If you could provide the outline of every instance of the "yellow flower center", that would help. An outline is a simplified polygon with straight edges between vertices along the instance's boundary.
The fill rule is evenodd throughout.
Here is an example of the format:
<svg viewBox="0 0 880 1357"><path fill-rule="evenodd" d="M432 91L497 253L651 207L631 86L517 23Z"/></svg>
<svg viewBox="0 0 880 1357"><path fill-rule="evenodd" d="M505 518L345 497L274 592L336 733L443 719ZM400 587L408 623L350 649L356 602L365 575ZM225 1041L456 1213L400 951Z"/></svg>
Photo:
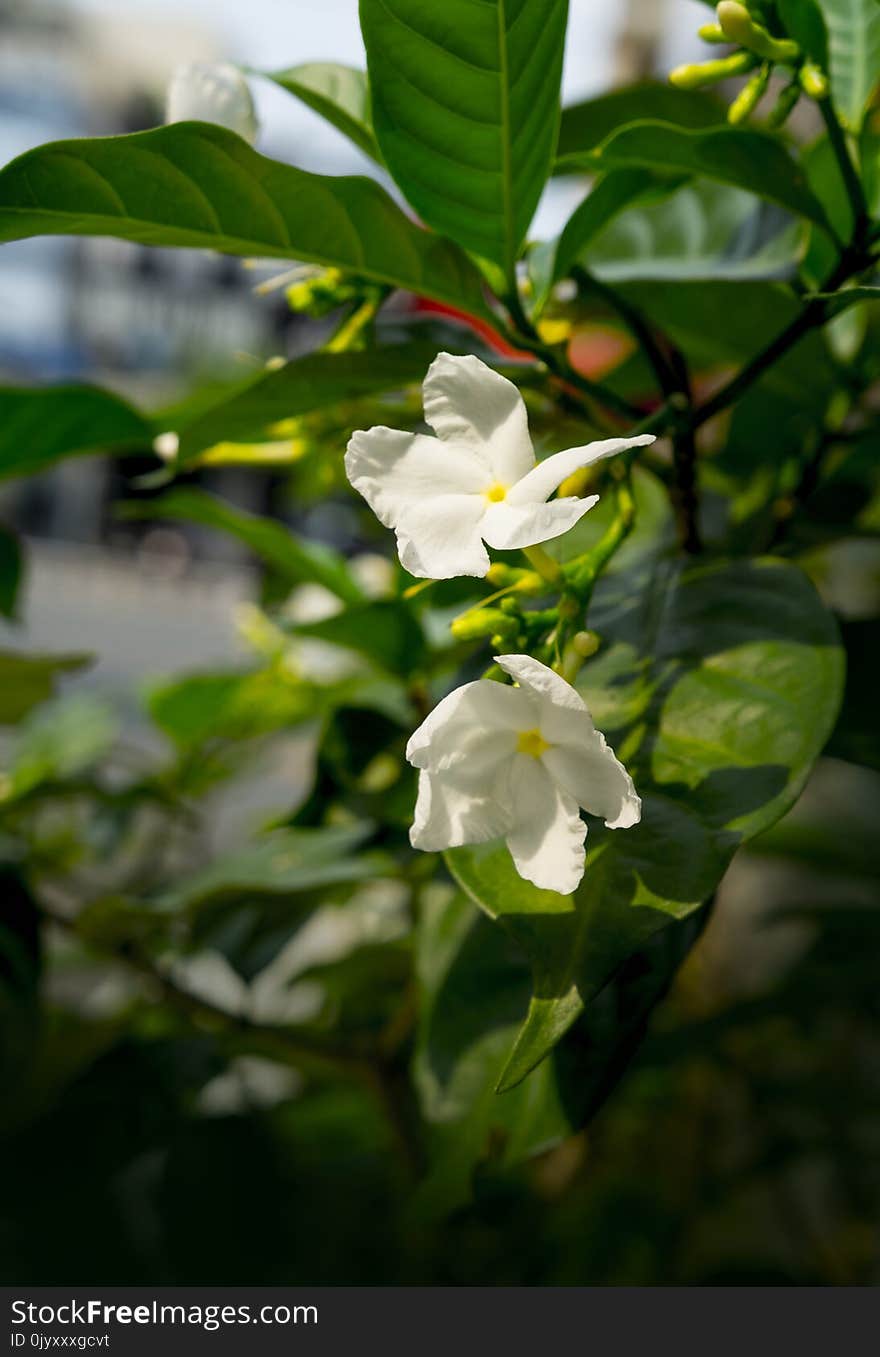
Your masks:
<svg viewBox="0 0 880 1357"><path fill-rule="evenodd" d="M517 747L518 752L538 758L550 747L550 743L545 740L537 727L518 734Z"/></svg>
<svg viewBox="0 0 880 1357"><path fill-rule="evenodd" d="M503 501L506 497L507 491L507 487L499 482L495 482L484 491L485 498L491 502L498 502Z"/></svg>

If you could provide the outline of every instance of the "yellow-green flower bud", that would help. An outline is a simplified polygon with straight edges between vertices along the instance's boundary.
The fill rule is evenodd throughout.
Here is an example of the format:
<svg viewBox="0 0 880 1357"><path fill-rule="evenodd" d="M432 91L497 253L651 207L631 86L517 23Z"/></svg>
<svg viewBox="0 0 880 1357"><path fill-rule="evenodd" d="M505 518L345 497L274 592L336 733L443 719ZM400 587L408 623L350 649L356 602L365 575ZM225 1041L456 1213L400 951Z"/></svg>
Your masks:
<svg viewBox="0 0 880 1357"><path fill-rule="evenodd" d="M795 77L781 92L777 101L768 118L768 126L775 128L782 126L796 105L801 95L801 87L799 79Z"/></svg>
<svg viewBox="0 0 880 1357"><path fill-rule="evenodd" d="M825 99L829 93L829 83L827 77L815 63L805 62L801 68L799 74L800 83L804 91L812 98L818 100Z"/></svg>
<svg viewBox="0 0 880 1357"><path fill-rule="evenodd" d="M731 105L728 111L728 122L735 127L745 121L751 114L767 89L772 69L770 63L765 63L748 81Z"/></svg>
<svg viewBox="0 0 880 1357"><path fill-rule="evenodd" d="M720 44L727 44L729 40L724 32L718 24L707 24L702 26L698 30L698 35L704 42L715 45Z"/></svg>
<svg viewBox="0 0 880 1357"><path fill-rule="evenodd" d="M458 640L465 641L480 639L497 634L509 635L516 630L516 621L497 608L479 608L467 612L454 619L450 625L451 634Z"/></svg>
<svg viewBox="0 0 880 1357"><path fill-rule="evenodd" d="M601 644L601 638L593 631L578 631L572 639L571 644L576 653L583 659L589 658L597 652Z"/></svg>
<svg viewBox="0 0 880 1357"><path fill-rule="evenodd" d="M800 57L800 48L792 39L776 39L764 28L753 20L746 7L735 0L721 0L716 11L719 25L729 40L754 53L765 60L776 62L792 62Z"/></svg>
<svg viewBox="0 0 880 1357"><path fill-rule="evenodd" d="M712 85L730 77L746 73L757 65L757 57L752 52L738 52L728 57L699 64L690 64L675 68L669 75L669 81L678 88L692 90Z"/></svg>
<svg viewBox="0 0 880 1357"><path fill-rule="evenodd" d="M501 562L495 562L490 567L486 575L486 580L497 588L515 588L518 593L539 595L547 592L547 584L535 570L513 567Z"/></svg>

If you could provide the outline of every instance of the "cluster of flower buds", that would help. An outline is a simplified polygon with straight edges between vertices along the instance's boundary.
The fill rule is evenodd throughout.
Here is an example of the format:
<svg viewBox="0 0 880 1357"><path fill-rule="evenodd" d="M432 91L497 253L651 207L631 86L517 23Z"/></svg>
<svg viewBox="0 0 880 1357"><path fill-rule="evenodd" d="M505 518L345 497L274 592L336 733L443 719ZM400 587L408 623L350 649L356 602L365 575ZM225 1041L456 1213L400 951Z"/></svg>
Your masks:
<svg viewBox="0 0 880 1357"><path fill-rule="evenodd" d="M670 72L670 81L680 89L695 89L707 87L734 76L749 75L748 80L728 109L728 121L735 126L749 118L766 92L775 66L790 68L791 78L780 94L768 118L770 126L779 127L787 120L802 92L814 99L824 99L829 93L828 79L814 59L791 37L774 33L772 29L781 27L773 6L758 0L748 0L748 4L733 0L721 0L716 9L717 23L704 25L699 31L700 37L709 44L733 44L739 49L728 56L698 64L683 65Z"/></svg>

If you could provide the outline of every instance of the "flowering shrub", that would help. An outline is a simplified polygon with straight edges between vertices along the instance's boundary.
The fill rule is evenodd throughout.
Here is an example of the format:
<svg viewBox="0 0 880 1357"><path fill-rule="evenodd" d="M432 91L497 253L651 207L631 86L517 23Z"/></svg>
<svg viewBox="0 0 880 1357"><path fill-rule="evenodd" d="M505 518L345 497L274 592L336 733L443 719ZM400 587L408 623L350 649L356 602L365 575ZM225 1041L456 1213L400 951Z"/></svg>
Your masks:
<svg viewBox="0 0 880 1357"><path fill-rule="evenodd" d="M22 1084L12 1137L76 1076L52 1063L56 1031L36 1016L41 931L128 977L110 1017L81 1016L86 1067L124 1030L136 1050L198 1038L202 1055L183 1080L203 1109L240 1096L268 1107L314 1108L321 1140L327 1087L351 1089L371 1111L333 1122L328 1144L393 1144L405 1165L407 1205L423 1221L461 1208L478 1186L579 1133L607 1100L709 913L733 855L792 808L823 749L876 767L876 740L844 693L845 655L833 610L814 587L828 543L876 531L878 138L871 102L880 62L880 5L811 0L722 3L703 37L735 49L651 83L559 110L567 0L360 0L368 71L314 63L266 76L327 119L375 163L376 177L325 177L261 155L248 81L235 67L186 67L172 81L166 126L131 135L53 143L27 152L0 171L0 239L87 234L298 265L283 281L293 310L336 319L322 346L154 415L94 385L8 389L0 395L0 474L22 476L74 456L154 451L154 475L127 512L228 534L245 544L264 569L261 597L241 614L248 667L178 676L150 687L146 709L171 751L124 764L111 719L89 699L51 696L84 656L0 653L0 720L17 731L3 776L0 831L15 914L6 930L24 960L7 984L14 1030L5 1082ZM242 848L204 848L216 798L262 751L299 729L316 740L309 785ZM235 508L192 482L218 464L286 475L295 502L344 503L349 526L330 543ZM584 196L555 240L535 240L530 224L548 179L579 174ZM598 320L616 336L610 365L591 366L588 328ZM18 563L10 537L3 597L13 610ZM28 1091L21 1057L59 1087ZM747 77L741 90L708 90L733 74ZM404 207L380 184L392 177Z"/></svg>

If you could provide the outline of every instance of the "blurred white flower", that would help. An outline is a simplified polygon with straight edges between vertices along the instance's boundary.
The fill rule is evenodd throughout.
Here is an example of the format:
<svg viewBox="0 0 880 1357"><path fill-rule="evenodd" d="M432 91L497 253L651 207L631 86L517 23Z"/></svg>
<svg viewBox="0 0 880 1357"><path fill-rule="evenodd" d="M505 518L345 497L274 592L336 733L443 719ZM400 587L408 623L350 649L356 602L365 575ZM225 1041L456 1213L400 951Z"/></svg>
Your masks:
<svg viewBox="0 0 880 1357"><path fill-rule="evenodd" d="M255 109L248 83L237 67L229 63L197 62L180 66L175 71L169 83L166 99L166 123L194 120L214 123L229 129L252 144L256 140L258 125Z"/></svg>
<svg viewBox="0 0 880 1357"><path fill-rule="evenodd" d="M407 759L422 771L410 840L415 848L432 851L504 838L519 875L539 887L565 894L574 891L584 874L586 825L580 817L579 806L604 819L608 828L627 828L639 822L642 807L631 778L594 725L586 705L572 686L541 662L524 655L502 655L495 660L520 686L514 687L479 679L448 694L414 733L407 746Z"/></svg>
<svg viewBox="0 0 880 1357"><path fill-rule="evenodd" d="M423 578L484 577L491 564L484 543L498 549L525 548L550 540L568 531L598 500L598 496L546 500L572 472L620 451L654 442L653 435L611 439L557 453L537 465L529 434L526 407L516 386L473 356L456 357L441 352L430 367L423 385L425 418L438 437L409 433L380 426L353 433L344 459L348 477L385 526L395 529L401 562L410 573Z"/></svg>

